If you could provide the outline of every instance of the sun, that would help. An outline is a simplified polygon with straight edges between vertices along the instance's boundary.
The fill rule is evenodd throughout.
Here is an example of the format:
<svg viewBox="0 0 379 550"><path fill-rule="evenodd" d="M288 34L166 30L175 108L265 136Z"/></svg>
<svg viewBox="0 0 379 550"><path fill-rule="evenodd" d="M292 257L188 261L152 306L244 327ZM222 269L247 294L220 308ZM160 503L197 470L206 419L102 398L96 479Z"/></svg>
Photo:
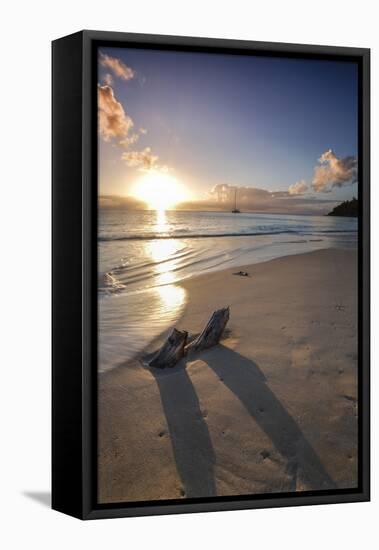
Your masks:
<svg viewBox="0 0 379 550"><path fill-rule="evenodd" d="M132 190L132 196L145 202L151 210L165 210L173 207L177 204L187 199L188 197L185 187L174 177L166 173L155 171L150 171L136 182Z"/></svg>

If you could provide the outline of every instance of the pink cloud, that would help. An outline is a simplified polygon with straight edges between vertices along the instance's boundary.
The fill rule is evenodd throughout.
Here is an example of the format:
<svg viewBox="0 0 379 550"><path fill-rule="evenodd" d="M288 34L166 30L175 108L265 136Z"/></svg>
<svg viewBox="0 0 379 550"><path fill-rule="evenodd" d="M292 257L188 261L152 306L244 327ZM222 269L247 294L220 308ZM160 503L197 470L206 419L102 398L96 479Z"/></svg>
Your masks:
<svg viewBox="0 0 379 550"><path fill-rule="evenodd" d="M357 182L357 175L358 163L357 158L353 156L349 156L342 158L338 158L334 152L330 149L323 153L319 159L319 165L314 168L314 175L312 183L312 187L316 193L325 192L331 192L334 187L342 187L346 185L352 184Z"/></svg>
<svg viewBox="0 0 379 550"><path fill-rule="evenodd" d="M111 138L120 137L125 138L130 130L133 126L133 121L125 112L123 107L119 101L115 98L113 90L110 86L106 85L102 86L98 84L98 111L99 133L105 141L109 141Z"/></svg>
<svg viewBox="0 0 379 550"><path fill-rule="evenodd" d="M135 72L131 68L126 65L119 59L100 52L99 57L99 61L102 66L107 68L111 70L114 74L116 76L126 81L131 80L134 76Z"/></svg>
<svg viewBox="0 0 379 550"><path fill-rule="evenodd" d="M288 191L289 195L301 195L305 193L308 189L308 187L305 181L301 180L289 186Z"/></svg>
<svg viewBox="0 0 379 550"><path fill-rule="evenodd" d="M122 159L126 161L127 165L130 167L137 167L141 169L148 170L154 167L157 162L159 157L152 154L150 147L146 147L143 151L134 151L124 152L122 155Z"/></svg>

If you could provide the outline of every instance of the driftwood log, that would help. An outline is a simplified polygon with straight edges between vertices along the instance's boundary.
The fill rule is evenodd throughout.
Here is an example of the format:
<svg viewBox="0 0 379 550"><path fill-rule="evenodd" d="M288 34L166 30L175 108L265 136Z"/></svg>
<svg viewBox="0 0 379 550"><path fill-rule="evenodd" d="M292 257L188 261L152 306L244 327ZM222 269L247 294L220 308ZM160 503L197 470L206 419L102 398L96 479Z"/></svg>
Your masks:
<svg viewBox="0 0 379 550"><path fill-rule="evenodd" d="M174 328L163 345L153 356L147 363L149 367L162 368L160 369L174 367L185 355L207 349L218 344L224 330L229 319L230 314L229 307L217 310L213 313L202 332L193 340L187 346L188 334L186 331L180 331Z"/></svg>
<svg viewBox="0 0 379 550"><path fill-rule="evenodd" d="M186 354L200 351L214 346L218 344L224 330L229 319L230 313L229 306L215 311L210 318L204 329L198 337L187 345L185 349Z"/></svg>
<svg viewBox="0 0 379 550"><path fill-rule="evenodd" d="M154 355L148 363L149 367L162 368L167 368L174 367L177 363L184 355L187 342L188 333L185 331L180 331L174 328L163 345Z"/></svg>

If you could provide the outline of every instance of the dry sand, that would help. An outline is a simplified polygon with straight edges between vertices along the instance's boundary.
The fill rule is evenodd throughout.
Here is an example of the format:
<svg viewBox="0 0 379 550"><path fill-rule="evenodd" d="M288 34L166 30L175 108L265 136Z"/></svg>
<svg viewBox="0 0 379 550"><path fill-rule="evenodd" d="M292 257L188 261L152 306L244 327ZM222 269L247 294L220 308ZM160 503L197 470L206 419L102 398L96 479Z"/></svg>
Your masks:
<svg viewBox="0 0 379 550"><path fill-rule="evenodd" d="M197 277L180 284L188 291L188 307L177 326L196 334L203 327L213 310L230 304L231 314L227 332L221 344L169 370L150 372L136 360L99 376L99 503L265 493L356 487L357 478L357 251L330 249L275 260L241 268L250 273L250 277L234 276L235 268Z"/></svg>

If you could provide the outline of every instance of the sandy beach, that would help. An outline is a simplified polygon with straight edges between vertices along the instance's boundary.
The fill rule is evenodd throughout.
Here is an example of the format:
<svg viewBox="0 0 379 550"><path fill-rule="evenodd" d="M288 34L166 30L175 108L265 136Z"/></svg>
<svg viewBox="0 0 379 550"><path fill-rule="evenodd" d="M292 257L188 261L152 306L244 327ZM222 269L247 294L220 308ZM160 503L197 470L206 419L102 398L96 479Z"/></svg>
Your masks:
<svg viewBox="0 0 379 550"><path fill-rule="evenodd" d="M173 369L149 371L136 359L99 376L99 398L98 501L102 503L268 493L356 487L357 480L357 254L355 250L330 249L280 258L264 263L225 270L189 279L179 284L187 291L187 305L177 327L195 334L201 331L213 310L230 305L230 320L222 341L218 346L183 361ZM240 277L233 274L240 269L249 272L249 277Z"/></svg>

